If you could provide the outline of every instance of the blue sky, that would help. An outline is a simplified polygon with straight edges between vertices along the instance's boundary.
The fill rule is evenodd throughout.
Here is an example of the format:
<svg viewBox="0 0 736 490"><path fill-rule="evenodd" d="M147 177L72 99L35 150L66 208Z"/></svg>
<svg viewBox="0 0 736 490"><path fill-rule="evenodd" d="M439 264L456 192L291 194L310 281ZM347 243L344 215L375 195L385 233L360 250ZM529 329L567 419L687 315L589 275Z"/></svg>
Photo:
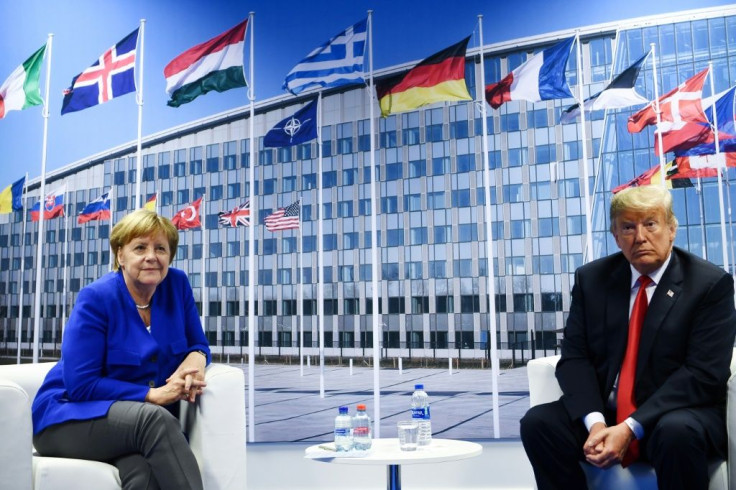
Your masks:
<svg viewBox="0 0 736 490"><path fill-rule="evenodd" d="M523 0L515 2L492 0L421 0L331 0L305 1L145 0L0 0L4 21L0 36L0 81L4 79L46 41L48 33L53 33L49 106L47 172L136 139L138 110L133 93L85 110L60 116L63 90L68 87L73 77L93 63L104 51L133 31L145 17L143 136L247 104L246 90L241 88L222 93L210 93L178 108L167 107L163 67L179 53L228 29L255 11L255 100L262 100L282 94L282 81L290 69L312 49L365 16L368 9L373 9L374 69L378 69L423 58L462 39L477 28L477 14L484 14L484 39L487 44L569 28L667 12L729 4L719 0ZM40 106L21 111L13 111L0 121L0 189L27 173L32 180L40 175L43 121ZM46 83L46 63L41 78L42 94ZM470 46L477 46L477 38L472 38Z"/></svg>

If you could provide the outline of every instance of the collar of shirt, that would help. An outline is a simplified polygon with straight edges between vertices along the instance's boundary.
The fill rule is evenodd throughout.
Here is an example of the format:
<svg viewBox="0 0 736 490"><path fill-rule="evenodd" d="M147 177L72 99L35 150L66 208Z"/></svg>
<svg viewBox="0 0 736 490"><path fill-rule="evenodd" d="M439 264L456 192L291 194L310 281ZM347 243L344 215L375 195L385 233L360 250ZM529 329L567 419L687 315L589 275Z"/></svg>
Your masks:
<svg viewBox="0 0 736 490"><path fill-rule="evenodd" d="M661 279L670 262L672 253L671 251L662 266L648 275L652 281L647 288L647 296L650 301L653 293ZM630 287L631 291L630 310L633 305L634 299L639 287L638 281L642 274L640 273L630 264L631 272L632 274Z"/></svg>

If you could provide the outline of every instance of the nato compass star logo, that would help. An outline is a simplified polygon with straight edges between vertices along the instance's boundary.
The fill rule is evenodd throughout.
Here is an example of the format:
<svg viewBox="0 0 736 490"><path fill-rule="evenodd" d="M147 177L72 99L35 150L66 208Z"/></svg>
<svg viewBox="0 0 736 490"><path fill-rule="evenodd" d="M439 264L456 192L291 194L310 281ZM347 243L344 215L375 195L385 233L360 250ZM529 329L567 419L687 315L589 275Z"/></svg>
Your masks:
<svg viewBox="0 0 736 490"><path fill-rule="evenodd" d="M283 130L290 138L290 142L293 140L294 136L298 134L304 124L308 123L312 119L310 118L302 121L292 116L286 123L283 128Z"/></svg>

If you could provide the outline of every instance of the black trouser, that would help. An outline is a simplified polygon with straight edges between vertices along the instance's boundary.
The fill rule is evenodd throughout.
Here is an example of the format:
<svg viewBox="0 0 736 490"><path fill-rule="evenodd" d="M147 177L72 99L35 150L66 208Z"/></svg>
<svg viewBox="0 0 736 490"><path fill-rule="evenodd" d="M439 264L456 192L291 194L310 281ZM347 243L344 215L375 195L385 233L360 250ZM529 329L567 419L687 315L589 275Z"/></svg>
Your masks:
<svg viewBox="0 0 736 490"><path fill-rule="evenodd" d="M77 458L105 462L118 467L123 490L201 490L203 486L197 462L181 430L179 420L164 408L153 404L128 401L118 401L113 404L106 417L82 421L72 421L51 426L33 437L35 449L43 456Z"/></svg>
<svg viewBox="0 0 736 490"><path fill-rule="evenodd" d="M708 459L725 458L727 439L726 429L721 409L715 407L705 408L676 410L663 415L650 434L646 434L640 444L641 460L650 462L655 468L659 489L707 490L709 481ZM539 490L566 489L564 490L587 489L585 477L579 462L585 460L582 448L589 434L581 421L572 421L560 401L532 407L522 419L520 434L527 455L532 465ZM721 423L723 430L715 430Z"/></svg>

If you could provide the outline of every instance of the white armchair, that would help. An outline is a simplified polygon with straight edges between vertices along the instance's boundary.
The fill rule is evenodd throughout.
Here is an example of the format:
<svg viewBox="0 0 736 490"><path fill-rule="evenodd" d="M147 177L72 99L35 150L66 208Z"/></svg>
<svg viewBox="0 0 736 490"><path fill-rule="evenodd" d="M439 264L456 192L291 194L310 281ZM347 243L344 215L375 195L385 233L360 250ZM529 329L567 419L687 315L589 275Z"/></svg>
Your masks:
<svg viewBox="0 0 736 490"><path fill-rule="evenodd" d="M40 363L0 366L0 461L0 489L25 490L65 490L71 488L86 488L98 490L121 490L118 470L110 464L67 458L42 457L33 453L32 438L31 403L46 374L55 363ZM246 446L244 376L242 370L222 364L213 364L207 367L206 376L207 388L196 404L191 405L182 401L182 424L189 436L190 444L200 467L205 490L241 490L246 488Z"/></svg>
<svg viewBox="0 0 736 490"><path fill-rule="evenodd" d="M656 474L651 465L644 463L634 463L625 469L618 465L606 470L601 470L587 463L581 463L586 474L589 488L618 490L620 489L657 490ZM728 460L714 460L709 466L710 480L709 490L726 490L736 487L736 431L736 348L731 361L731 376L728 382L727 408ZM528 361L527 367L531 406L554 401L560 398L562 392L555 376L555 368L560 356L551 356Z"/></svg>

